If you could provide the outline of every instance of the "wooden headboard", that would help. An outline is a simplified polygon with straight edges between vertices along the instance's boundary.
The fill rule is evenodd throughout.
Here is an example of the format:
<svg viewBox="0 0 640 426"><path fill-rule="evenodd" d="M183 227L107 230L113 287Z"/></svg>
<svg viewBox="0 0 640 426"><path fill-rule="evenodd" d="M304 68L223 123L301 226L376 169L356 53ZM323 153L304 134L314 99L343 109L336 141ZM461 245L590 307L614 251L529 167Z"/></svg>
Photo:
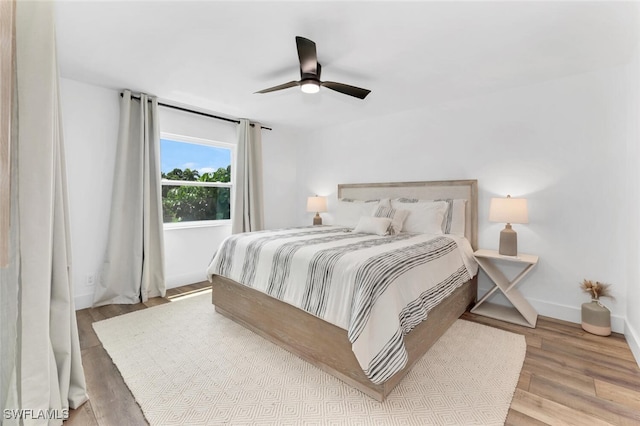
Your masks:
<svg viewBox="0 0 640 426"><path fill-rule="evenodd" d="M475 251L478 247L478 195L477 180L446 180L442 181L430 181L383 183L338 184L338 198L351 198L359 200L364 200L380 198L397 198L402 197L428 200L443 199L466 199L466 218L465 235Z"/></svg>

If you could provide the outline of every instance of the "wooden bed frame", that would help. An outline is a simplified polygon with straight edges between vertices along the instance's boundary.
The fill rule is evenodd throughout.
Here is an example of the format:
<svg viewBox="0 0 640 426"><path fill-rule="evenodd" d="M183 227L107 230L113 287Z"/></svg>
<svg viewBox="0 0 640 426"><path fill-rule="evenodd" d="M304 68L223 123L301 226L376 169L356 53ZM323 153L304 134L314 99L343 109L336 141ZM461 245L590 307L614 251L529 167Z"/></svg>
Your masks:
<svg viewBox="0 0 640 426"><path fill-rule="evenodd" d="M410 332L405 338L408 360L406 367L382 384L375 385L366 377L353 353L347 335L347 331L286 303L280 301L258 291L221 276L213 276L212 281L212 300L217 312L233 320L356 388L377 400L382 401L447 329L475 302L477 294L477 274L429 312L428 318ZM475 251L477 247L477 180L455 180L445 181L338 185L338 198L370 199L381 198L413 197L421 199L433 199L450 198L467 200L466 217L466 235Z"/></svg>

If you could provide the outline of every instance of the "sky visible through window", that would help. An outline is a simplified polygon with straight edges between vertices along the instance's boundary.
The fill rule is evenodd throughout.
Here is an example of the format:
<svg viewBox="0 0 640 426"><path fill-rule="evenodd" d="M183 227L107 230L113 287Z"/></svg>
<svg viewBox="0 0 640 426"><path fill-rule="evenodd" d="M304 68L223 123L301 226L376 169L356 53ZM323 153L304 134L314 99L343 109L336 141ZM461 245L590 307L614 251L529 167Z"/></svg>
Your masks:
<svg viewBox="0 0 640 426"><path fill-rule="evenodd" d="M183 170L187 168L200 171L200 175L209 172L214 172L220 167L225 168L231 164L231 153L229 149L222 148L199 144L179 142L166 139L161 139L161 171L165 173L170 172L176 168Z"/></svg>

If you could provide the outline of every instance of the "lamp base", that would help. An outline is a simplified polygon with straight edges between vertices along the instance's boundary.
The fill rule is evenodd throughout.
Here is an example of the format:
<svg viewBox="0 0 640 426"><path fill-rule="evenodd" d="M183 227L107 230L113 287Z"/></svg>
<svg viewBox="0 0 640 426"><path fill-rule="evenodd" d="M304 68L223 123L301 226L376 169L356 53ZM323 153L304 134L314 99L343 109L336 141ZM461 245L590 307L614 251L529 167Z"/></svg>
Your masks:
<svg viewBox="0 0 640 426"><path fill-rule="evenodd" d="M501 231L500 235L499 252L500 255L511 256L517 256L517 234L512 228L511 224L506 224L505 228Z"/></svg>
<svg viewBox="0 0 640 426"><path fill-rule="evenodd" d="M313 226L322 225L322 217L318 214L320 213L316 213L316 214L313 219Z"/></svg>

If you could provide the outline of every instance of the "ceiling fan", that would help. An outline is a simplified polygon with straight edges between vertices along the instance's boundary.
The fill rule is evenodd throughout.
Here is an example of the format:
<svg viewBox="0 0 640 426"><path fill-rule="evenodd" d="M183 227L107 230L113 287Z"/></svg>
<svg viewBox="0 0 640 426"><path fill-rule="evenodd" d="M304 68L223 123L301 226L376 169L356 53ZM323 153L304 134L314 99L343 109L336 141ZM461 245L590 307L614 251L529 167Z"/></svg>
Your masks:
<svg viewBox="0 0 640 426"><path fill-rule="evenodd" d="M321 69L321 65L317 62L316 44L312 41L303 37L297 36L296 41L300 66L300 81L292 81L256 92L260 94L281 90L297 86L300 86L302 91L306 93L317 93L320 89L320 85L335 91L361 99L364 99L371 91L369 90L337 82L325 81L320 81Z"/></svg>

